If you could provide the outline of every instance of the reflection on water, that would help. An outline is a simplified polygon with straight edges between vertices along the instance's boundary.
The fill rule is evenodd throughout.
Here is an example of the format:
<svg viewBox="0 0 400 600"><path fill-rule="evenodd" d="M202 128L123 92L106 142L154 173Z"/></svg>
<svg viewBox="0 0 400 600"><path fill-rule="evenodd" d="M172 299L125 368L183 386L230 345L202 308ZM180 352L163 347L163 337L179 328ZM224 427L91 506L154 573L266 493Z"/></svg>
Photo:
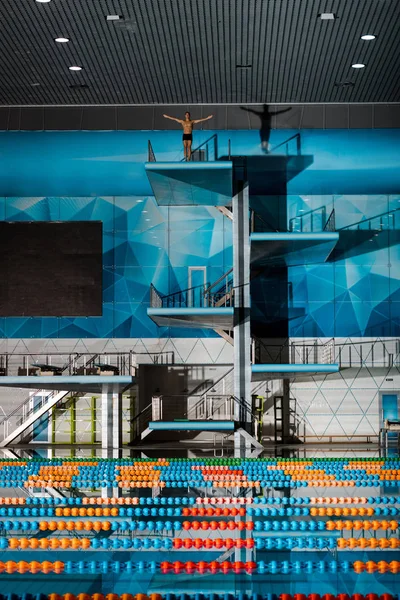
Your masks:
<svg viewBox="0 0 400 600"><path fill-rule="evenodd" d="M369 452L343 452L340 458L316 449L301 459L268 456L258 459L211 458L127 459L104 461L97 458L24 461L3 461L0 470L0 503L1 593L116 594L259 594L369 594L397 593L400 588L399 535L400 505L399 501L400 465L398 456L384 459ZM38 495L39 487L60 489L65 498Z"/></svg>

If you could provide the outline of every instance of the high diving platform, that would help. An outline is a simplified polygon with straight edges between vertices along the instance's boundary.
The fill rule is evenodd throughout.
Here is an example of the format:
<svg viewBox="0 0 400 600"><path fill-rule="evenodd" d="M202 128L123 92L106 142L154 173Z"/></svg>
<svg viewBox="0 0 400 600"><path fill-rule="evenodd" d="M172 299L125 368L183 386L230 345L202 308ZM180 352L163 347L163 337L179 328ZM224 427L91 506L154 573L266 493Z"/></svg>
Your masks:
<svg viewBox="0 0 400 600"><path fill-rule="evenodd" d="M88 392L101 393L106 391L112 393L121 393L125 390L133 385L136 381L136 377L125 375L108 376L80 375L61 375L59 376L4 376L0 377L0 387L52 390L64 390L82 392Z"/></svg>
<svg viewBox="0 0 400 600"><path fill-rule="evenodd" d="M325 363L317 363L315 364L254 364L251 366L252 374L252 381L261 381L286 378L288 379L292 379L303 376L326 375L337 373L339 372L339 365L335 363L323 364Z"/></svg>
<svg viewBox="0 0 400 600"><path fill-rule="evenodd" d="M335 232L327 232L323 231L318 233L310 232L305 233L289 232L261 232L251 233L250 237L251 245L251 262L252 266L266 267L269 266L280 267L284 266L288 267L322 263L326 262L339 240L339 233Z"/></svg>
<svg viewBox="0 0 400 600"><path fill-rule="evenodd" d="M161 307L159 308L147 308L147 315L159 326L175 327L223 329L224 330L233 328L234 314L234 307L208 308L199 308L195 307L191 308L177 308Z"/></svg>
<svg viewBox="0 0 400 600"><path fill-rule="evenodd" d="M198 205L209 206L225 206L231 203L232 197L232 161L210 161L206 162L145 162L145 169L157 203L161 206L194 206Z"/></svg>
<svg viewBox="0 0 400 600"><path fill-rule="evenodd" d="M193 161L157 161L150 140L148 144L148 160L145 164L145 169L157 203L161 206L225 206L231 203L233 187L233 164L229 157L220 158L218 154L218 136L214 134L191 152Z"/></svg>

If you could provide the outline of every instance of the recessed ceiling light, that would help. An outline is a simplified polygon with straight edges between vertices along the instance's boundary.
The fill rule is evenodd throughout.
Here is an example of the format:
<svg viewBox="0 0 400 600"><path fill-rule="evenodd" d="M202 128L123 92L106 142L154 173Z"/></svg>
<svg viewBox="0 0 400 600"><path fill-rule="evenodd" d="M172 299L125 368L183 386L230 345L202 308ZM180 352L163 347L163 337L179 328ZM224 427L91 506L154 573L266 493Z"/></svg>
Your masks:
<svg viewBox="0 0 400 600"><path fill-rule="evenodd" d="M355 86L354 82L348 81L343 81L341 82L336 82L334 85L337 87L346 88L350 88Z"/></svg>
<svg viewBox="0 0 400 600"><path fill-rule="evenodd" d="M106 20L109 21L117 21L123 19L122 15L118 15L117 14L113 15L106 15Z"/></svg>
<svg viewBox="0 0 400 600"><path fill-rule="evenodd" d="M54 41L58 43L66 43L70 41L68 38L62 37L58 37L57 39L56 37Z"/></svg>
<svg viewBox="0 0 400 600"><path fill-rule="evenodd" d="M74 71L78 71L82 70L82 67L80 66L71 66L70 65L69 70Z"/></svg>
<svg viewBox="0 0 400 600"><path fill-rule="evenodd" d="M40 83L39 82L35 82L31 84L32 87L36 87L40 86Z"/></svg>
<svg viewBox="0 0 400 600"><path fill-rule="evenodd" d="M376 36L371 34L365 34L367 35L362 35L361 38L363 40L368 40L366 41L372 40L376 38Z"/></svg>
<svg viewBox="0 0 400 600"><path fill-rule="evenodd" d="M36 0L36 2L43 3L47 3L51 1L52 0Z"/></svg>
<svg viewBox="0 0 400 600"><path fill-rule="evenodd" d="M334 20L336 17L334 13L323 13L319 15L319 16L321 20Z"/></svg>
<svg viewBox="0 0 400 600"><path fill-rule="evenodd" d="M365 64L359 63L354 63L356 64L352 64L352 68L357 69L361 69L365 67Z"/></svg>

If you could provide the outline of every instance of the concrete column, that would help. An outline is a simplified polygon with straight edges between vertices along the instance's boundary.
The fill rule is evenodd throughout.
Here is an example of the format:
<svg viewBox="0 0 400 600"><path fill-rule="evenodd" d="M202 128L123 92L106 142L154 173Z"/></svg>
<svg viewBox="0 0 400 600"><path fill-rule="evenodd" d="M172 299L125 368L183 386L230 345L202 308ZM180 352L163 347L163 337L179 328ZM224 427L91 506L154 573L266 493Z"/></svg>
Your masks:
<svg viewBox="0 0 400 600"><path fill-rule="evenodd" d="M122 416L122 395L117 393L109 392L102 392L102 436L101 440L102 454L102 458L117 458L121 456L122 434L122 428L121 424Z"/></svg>
<svg viewBox="0 0 400 600"><path fill-rule="evenodd" d="M101 397L102 402L101 406L102 416L101 442L102 454L102 458L118 458L121 456L122 436L122 394L115 393L107 390L103 390ZM118 496L120 488L108 488L102 488L102 496L107 497Z"/></svg>
<svg viewBox="0 0 400 600"><path fill-rule="evenodd" d="M287 443L291 441L290 422L290 379L283 379L282 409L282 442Z"/></svg>
<svg viewBox="0 0 400 600"><path fill-rule="evenodd" d="M234 394L243 406L251 410L251 343L250 320L250 248L249 225L249 195L248 186L239 181L237 194L232 199L233 225L234 275ZM245 410L240 410L239 404L235 402L235 421L242 421L242 425L249 433L251 421L250 413Z"/></svg>

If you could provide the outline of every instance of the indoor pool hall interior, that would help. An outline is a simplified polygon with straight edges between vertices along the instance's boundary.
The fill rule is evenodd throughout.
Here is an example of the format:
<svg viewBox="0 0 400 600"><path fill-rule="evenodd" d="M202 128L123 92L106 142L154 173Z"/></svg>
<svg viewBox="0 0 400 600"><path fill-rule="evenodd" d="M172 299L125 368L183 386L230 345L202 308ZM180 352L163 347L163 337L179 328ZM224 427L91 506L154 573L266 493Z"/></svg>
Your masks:
<svg viewBox="0 0 400 600"><path fill-rule="evenodd" d="M0 600L400 600L400 89L399 0L0 0Z"/></svg>

